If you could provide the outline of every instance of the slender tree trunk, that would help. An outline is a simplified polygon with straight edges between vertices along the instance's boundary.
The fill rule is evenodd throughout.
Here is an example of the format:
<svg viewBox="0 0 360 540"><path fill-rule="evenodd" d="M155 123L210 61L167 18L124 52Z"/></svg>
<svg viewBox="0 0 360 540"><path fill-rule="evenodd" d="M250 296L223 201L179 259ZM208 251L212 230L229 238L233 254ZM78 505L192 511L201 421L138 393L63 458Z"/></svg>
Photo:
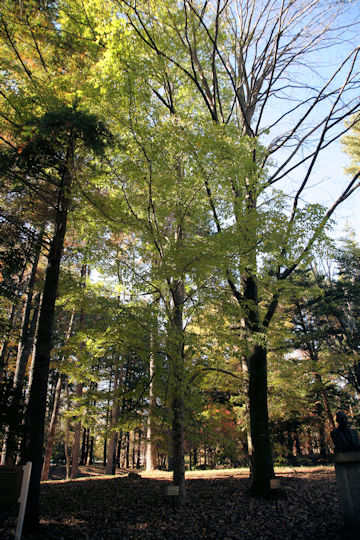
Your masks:
<svg viewBox="0 0 360 540"><path fill-rule="evenodd" d="M74 435L72 451L71 464L71 474L70 476L72 480L78 477L79 471L80 446L81 432L82 423L79 418L75 425L74 430ZM83 390L83 383L79 382L76 386L76 397L78 400L81 399Z"/></svg>
<svg viewBox="0 0 360 540"><path fill-rule="evenodd" d="M80 416L79 416L74 429L74 437L72 450L71 469L71 479L77 478L79 473L80 447L81 433L82 424ZM76 388L77 408L79 408L78 404L82 397L84 382L78 382ZM81 278L82 286L85 287L86 281L87 269L87 265L83 264L81 268ZM85 317L84 311L82 308L80 312L79 323L79 328L80 330L84 327Z"/></svg>
<svg viewBox="0 0 360 540"><path fill-rule="evenodd" d="M105 434L104 438L103 457L103 466L106 467L107 459L107 448L108 440L107 442L108 436L108 430L110 415L110 400L112 381L112 376L110 376L109 383L108 397L107 404L106 413Z"/></svg>
<svg viewBox="0 0 360 540"><path fill-rule="evenodd" d="M141 429L138 429L137 432L138 437L137 438L136 458L136 468L139 469L140 469L141 465L141 449L142 443L141 445L142 439L142 433Z"/></svg>
<svg viewBox="0 0 360 540"><path fill-rule="evenodd" d="M3 342L1 347L0 358L0 384L2 383L5 371L6 362L8 350L9 341L9 337L13 327L16 311L16 307L15 303L13 303L10 310L9 319L9 324L8 329L7 336Z"/></svg>
<svg viewBox="0 0 360 540"><path fill-rule="evenodd" d="M119 419L120 408L118 398L118 392L120 373L120 368L119 363L116 368L114 377L113 396L113 403L110 415L110 434L108 448L108 452L106 466L106 474L113 475L115 474L116 466L116 451L117 447L118 431L115 427Z"/></svg>
<svg viewBox="0 0 360 540"><path fill-rule="evenodd" d="M297 457L298 456L302 456L302 451L299 437L298 433L295 433L294 436L296 452Z"/></svg>
<svg viewBox="0 0 360 540"><path fill-rule="evenodd" d="M132 435L132 442L131 446L132 464L132 469L135 469L136 463L135 457L136 453L136 431L135 429L131 431Z"/></svg>
<svg viewBox="0 0 360 540"><path fill-rule="evenodd" d="M39 504L43 449L44 427L46 408L47 389L53 329L54 315L61 260L66 229L70 194L71 178L68 168L64 167L62 182L59 192L54 234L52 239L49 253L39 320L36 344L36 351L33 368L33 375L28 404L25 440L26 440L26 459L32 462L32 469L24 525L24 532L33 533L37 528L39 520ZM73 150L73 144L69 144L67 160L72 162Z"/></svg>
<svg viewBox="0 0 360 540"><path fill-rule="evenodd" d="M90 428L87 428L86 437L86 449L84 457L84 465L87 465L88 461L89 452L90 446Z"/></svg>
<svg viewBox="0 0 360 540"><path fill-rule="evenodd" d="M322 459L326 459L327 457L326 449L325 434L324 423L320 421L319 426L319 438L320 452L320 456Z"/></svg>
<svg viewBox="0 0 360 540"><path fill-rule="evenodd" d="M94 437L92 434L90 437L89 448L89 452L87 461L88 462L85 464L89 466L94 464L93 449L94 451Z"/></svg>
<svg viewBox="0 0 360 540"><path fill-rule="evenodd" d="M151 471L155 470L157 465L156 460L157 453L156 446L154 438L154 420L156 408L156 399L154 389L155 363L155 355L152 350L150 357L150 362L149 373L150 377L149 398L149 407L147 421L146 444L146 470Z"/></svg>
<svg viewBox="0 0 360 540"><path fill-rule="evenodd" d="M288 454L287 457L293 457L294 441L291 431L287 433L286 445L288 450Z"/></svg>
<svg viewBox="0 0 360 540"><path fill-rule="evenodd" d="M198 462L197 449L196 446L193 450L193 463L194 467L197 466Z"/></svg>
<svg viewBox="0 0 360 540"><path fill-rule="evenodd" d="M314 452L314 448L313 441L311 435L310 429L309 427L306 431L306 437L307 453L309 454L313 454Z"/></svg>
<svg viewBox="0 0 360 540"><path fill-rule="evenodd" d="M62 373L59 377L55 393L55 397L49 431L43 466L42 473L42 481L48 480L52 452L55 436L56 428L61 401L61 393L66 377ZM68 447L70 427L69 419L67 419L66 427L65 448L66 467L68 465ZM75 316L75 312L73 309L69 323L65 338L66 344L70 338L72 332ZM66 387L68 406L69 410L68 384L66 380ZM69 478L68 473L66 473L66 478Z"/></svg>
<svg viewBox="0 0 360 540"><path fill-rule="evenodd" d="M319 373L315 373L315 378L319 385L320 394L321 394L323 400L324 406L330 425L332 429L335 429L335 424L333 415L331 409L325 386Z"/></svg>
<svg viewBox="0 0 360 540"><path fill-rule="evenodd" d="M66 480L70 479L71 471L71 464L69 447L70 437L70 420L69 415L66 419L66 429L64 447L65 456L66 470ZM67 408L67 412L70 413L70 401L69 386L67 376L65 382L66 394Z"/></svg>
<svg viewBox="0 0 360 540"><path fill-rule="evenodd" d="M103 450L103 467L106 467L107 459L107 438L106 435L104 439Z"/></svg>
<svg viewBox="0 0 360 540"><path fill-rule="evenodd" d="M57 383L55 392L55 396L52 414L50 423L47 444L44 459L41 479L44 481L48 480L50 468L50 464L53 447L54 443L56 427L61 401L61 392L63 387L64 379L64 375L59 375Z"/></svg>
<svg viewBox="0 0 360 540"><path fill-rule="evenodd" d="M41 230L38 238L31 271L27 287L26 300L23 312L21 328L21 334L18 346L14 384L14 388L23 388L25 372L27 362L33 343L33 338L35 331L35 327L32 323L30 328L30 315L33 304L33 297L36 274L40 257L42 243L44 232L44 225ZM33 321L37 321L37 317L33 317Z"/></svg>
<svg viewBox="0 0 360 540"><path fill-rule="evenodd" d="M253 446L251 437L250 420L250 415L249 398L248 393L246 390L249 385L248 375L249 371L247 362L246 358L243 354L241 358L241 363L242 371L244 378L244 382L243 387L244 393L247 397L245 404L246 428L247 452L247 458L249 463L250 473L251 478L253 474Z"/></svg>
<svg viewBox="0 0 360 540"><path fill-rule="evenodd" d="M116 460L116 464L119 468L120 467L121 459L121 454L122 444L123 434L122 430L119 431L117 449Z"/></svg>
<svg viewBox="0 0 360 540"><path fill-rule="evenodd" d="M8 358L10 337L13 329L15 317L16 317L17 307L16 303L14 302L11 307L9 315L9 320L8 327L5 338L2 344L0 354L0 384L2 383ZM24 275L27 264L27 260L21 270L20 274L18 278L18 289L20 290L22 286L23 282Z"/></svg>
<svg viewBox="0 0 360 540"><path fill-rule="evenodd" d="M86 460L86 455L87 451L86 447L87 441L87 428L84 427L82 431L83 433L82 438L81 449L81 453L80 464L83 466L85 464Z"/></svg>
<svg viewBox="0 0 360 540"><path fill-rule="evenodd" d="M126 434L126 440L125 459L125 468L128 469L129 469L130 463L130 455L129 457L130 449L130 434L128 431Z"/></svg>
<svg viewBox="0 0 360 540"><path fill-rule="evenodd" d="M23 416L24 412L25 396L24 388L25 370L28 357L33 346L35 337L39 313L40 303L40 293L36 295L34 303L34 309L30 326L28 330L27 341L25 349L26 349L27 356L21 360L25 362L21 367L21 372L19 375L18 365L17 363L13 390L12 411L12 420L9 424L8 430L4 445L4 453L6 465L14 465L16 461L18 453L19 441L21 434L21 425L25 424L18 421L25 416ZM29 377L29 386L31 381L31 377Z"/></svg>

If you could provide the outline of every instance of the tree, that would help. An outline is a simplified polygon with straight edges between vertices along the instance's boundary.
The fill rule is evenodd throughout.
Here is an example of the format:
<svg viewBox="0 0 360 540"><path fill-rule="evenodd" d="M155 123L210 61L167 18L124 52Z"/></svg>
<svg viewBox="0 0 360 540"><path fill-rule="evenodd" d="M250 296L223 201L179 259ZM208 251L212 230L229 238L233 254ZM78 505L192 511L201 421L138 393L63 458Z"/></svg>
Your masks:
<svg viewBox="0 0 360 540"><path fill-rule="evenodd" d="M228 284L239 305L239 320L244 319L248 346L250 415L254 454L253 494L265 494L269 489L269 480L273 475L268 424L267 399L266 334L278 304L284 282L309 255L337 206L357 188L358 171L329 209L323 209L311 205L301 206L301 198L314 173L314 167L321 152L347 129L342 127L342 121L357 110L354 92L359 83L357 75L358 47L346 52L342 61L327 72L326 82L321 81L324 74L315 64L319 53L325 46L341 42L343 34L342 20L349 6L320 2L271 2L264 6L254 1L193 2L188 0L183 3L163 2L158 5L120 0L115 2L124 13L136 39L141 40L149 55L163 67L163 76L151 79L151 91L169 111L173 111L180 79L182 94L185 86L200 110L207 111L216 131L218 125L239 125L239 131L251 140L262 139L267 150L249 144L249 158L253 165L230 178L234 219L241 248L237 272L227 271ZM215 195L217 174L207 172L204 176L204 186L213 215L213 223L218 233L228 227ZM274 187L286 185L284 179L295 170L300 178L294 194L292 188L285 193L293 203L279 213L280 208L270 204L274 196L279 202L280 196ZM262 268L272 294L264 294L259 272ZM307 85L309 69L313 85ZM356 28L348 25L347 29L350 33ZM291 80L296 80L296 93Z"/></svg>
<svg viewBox="0 0 360 540"><path fill-rule="evenodd" d="M2 153L1 173L18 179L25 178L30 187L38 185L47 193L53 213L54 228L50 246L37 332L36 347L28 407L26 412L25 453L22 459L32 461L33 465L30 487L30 502L27 513L27 523L30 529L37 525L38 517L38 507L43 445L43 435L45 415L47 386L52 339L54 312L62 254L72 190L76 172L78 180L84 155L84 150L100 154L104 151L105 143L108 133L103 125L94 116L64 108L55 112L47 113L42 117L34 120L30 127L30 135L25 135L18 141L18 145Z"/></svg>
<svg viewBox="0 0 360 540"><path fill-rule="evenodd" d="M360 376L358 356L360 333L358 321L359 317L359 287L358 283L359 269L359 247L351 235L347 238L342 240L342 245L334 252L332 261L333 271L326 276L318 270L316 274L317 283L319 288L318 292L309 304L310 315L318 329L318 334L322 342L323 353L327 358L330 366L329 370L346 380L358 394L360 390Z"/></svg>

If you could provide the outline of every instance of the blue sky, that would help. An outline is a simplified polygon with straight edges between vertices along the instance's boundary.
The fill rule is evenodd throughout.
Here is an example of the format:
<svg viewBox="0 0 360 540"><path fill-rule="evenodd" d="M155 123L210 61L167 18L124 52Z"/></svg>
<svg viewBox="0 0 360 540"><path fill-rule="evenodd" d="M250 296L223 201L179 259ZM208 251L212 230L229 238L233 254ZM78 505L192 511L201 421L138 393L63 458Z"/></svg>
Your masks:
<svg viewBox="0 0 360 540"><path fill-rule="evenodd" d="M351 177L344 172L344 168L348 165L350 161L348 156L344 152L340 142L336 142L328 149L324 151L318 162L311 184L312 187L305 196L307 197L309 202L318 202L328 207L333 203L336 197L347 184ZM350 198L342 203L335 213L335 219L336 221L332 235L336 238L344 236L346 227L350 226L356 233L357 240L360 241L360 189L358 189Z"/></svg>

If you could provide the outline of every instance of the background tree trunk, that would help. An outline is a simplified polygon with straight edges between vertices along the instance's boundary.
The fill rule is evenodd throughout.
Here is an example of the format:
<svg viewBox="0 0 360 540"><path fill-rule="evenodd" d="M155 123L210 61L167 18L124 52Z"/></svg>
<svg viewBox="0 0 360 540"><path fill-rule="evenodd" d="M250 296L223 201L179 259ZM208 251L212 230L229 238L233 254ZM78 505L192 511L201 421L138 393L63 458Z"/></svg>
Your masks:
<svg viewBox="0 0 360 540"><path fill-rule="evenodd" d="M114 428L119 420L120 409L117 392L118 393L120 373L120 367L118 363L114 376L113 395L113 403L110 415L110 433L108 445L106 468L106 474L113 475L115 474L116 464L116 455L118 435L118 430Z"/></svg>
<svg viewBox="0 0 360 540"><path fill-rule="evenodd" d="M154 437L154 419L156 408L156 399L154 390L155 362L155 355L152 350L150 357L150 361L149 374L150 378L149 397L149 407L147 420L146 443L146 470L151 471L155 470L157 466L157 451L155 442Z"/></svg>
<svg viewBox="0 0 360 540"><path fill-rule="evenodd" d="M71 464L71 473L70 475L71 479L77 478L79 473L80 446L81 434L81 430L82 424L79 418L75 425L74 430L74 434L72 451ZM76 386L76 398L81 400L83 388L83 383L79 382Z"/></svg>
<svg viewBox="0 0 360 540"><path fill-rule="evenodd" d="M50 464L52 452L55 436L56 427L61 400L61 392L63 387L64 379L64 375L59 375L57 383L55 392L55 396L52 414L49 429L47 444L44 458L41 481L45 481L48 480L50 468Z"/></svg>

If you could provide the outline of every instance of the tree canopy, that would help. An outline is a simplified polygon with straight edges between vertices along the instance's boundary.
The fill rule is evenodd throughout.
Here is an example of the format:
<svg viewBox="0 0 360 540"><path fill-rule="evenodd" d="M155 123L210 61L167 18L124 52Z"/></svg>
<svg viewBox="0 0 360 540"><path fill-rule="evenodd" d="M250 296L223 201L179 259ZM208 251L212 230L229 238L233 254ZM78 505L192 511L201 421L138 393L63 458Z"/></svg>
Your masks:
<svg viewBox="0 0 360 540"><path fill-rule="evenodd" d="M0 125L1 277L1 399L12 413L1 416L5 462L34 461L31 489L33 503L27 514L28 531L36 527L44 432L49 462L56 440L56 424L59 413L68 476L76 477L78 462L93 458L103 440L103 458L110 474L123 462L129 467L130 446L149 462L172 467L179 505L185 501L185 453L196 466L202 448L205 464L248 462L252 473L251 495L269 495L274 459L318 452L325 458L336 407L358 412L359 373L358 350L358 244L347 237L340 248L331 241L330 232L336 209L359 188L358 130L359 88L358 12L353 4L334 2L231 0L202 1L62 0L55 2L17 2L6 0L0 9L1 105ZM331 205L311 202L319 157L341 138L352 159L346 184L333 183ZM321 261L332 269L325 273Z"/></svg>

